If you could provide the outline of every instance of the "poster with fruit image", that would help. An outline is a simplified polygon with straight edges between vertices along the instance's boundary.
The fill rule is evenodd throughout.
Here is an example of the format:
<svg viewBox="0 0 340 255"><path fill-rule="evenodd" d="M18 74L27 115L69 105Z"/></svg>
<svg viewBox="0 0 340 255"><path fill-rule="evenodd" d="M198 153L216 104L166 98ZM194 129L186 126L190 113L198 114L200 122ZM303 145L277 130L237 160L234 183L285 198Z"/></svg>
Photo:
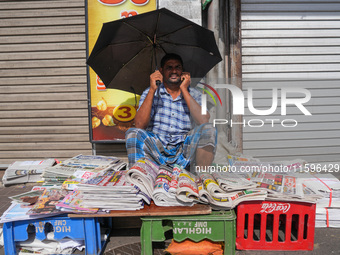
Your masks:
<svg viewBox="0 0 340 255"><path fill-rule="evenodd" d="M110 142L125 141L125 134L126 130L133 126L134 118L138 107L139 95L120 90L106 88L105 85L94 71L89 66L88 79L88 83L90 106L89 125L90 123L90 138L91 142ZM88 54L90 54L96 42L103 23L124 18L146 12L151 11L156 9L156 0L86 0L87 14L87 40Z"/></svg>

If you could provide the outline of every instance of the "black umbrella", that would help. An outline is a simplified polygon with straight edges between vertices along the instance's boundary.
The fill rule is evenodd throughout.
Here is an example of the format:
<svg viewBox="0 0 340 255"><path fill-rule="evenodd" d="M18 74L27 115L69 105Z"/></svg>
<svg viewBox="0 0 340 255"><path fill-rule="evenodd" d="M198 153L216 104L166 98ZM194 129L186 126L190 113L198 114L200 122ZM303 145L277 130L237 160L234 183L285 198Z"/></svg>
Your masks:
<svg viewBox="0 0 340 255"><path fill-rule="evenodd" d="M166 53L175 53L181 56L183 60L185 71L190 72L193 78L201 78L222 59L216 44L213 32L198 25L164 8L158 10L115 21L104 23L95 45L87 61L87 63L98 75L107 87L133 92L140 94L149 86L149 75L157 68L159 68L160 60Z"/></svg>

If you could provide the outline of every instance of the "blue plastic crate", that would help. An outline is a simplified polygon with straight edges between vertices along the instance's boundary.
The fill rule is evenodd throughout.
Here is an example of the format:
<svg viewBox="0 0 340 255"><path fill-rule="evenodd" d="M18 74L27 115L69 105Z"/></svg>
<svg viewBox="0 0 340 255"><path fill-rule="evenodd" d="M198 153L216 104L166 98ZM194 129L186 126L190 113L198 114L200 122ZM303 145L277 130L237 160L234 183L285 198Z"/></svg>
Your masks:
<svg viewBox="0 0 340 255"><path fill-rule="evenodd" d="M89 255L97 255L102 253L105 246L106 242L101 240L100 222L101 218L89 217L91 218L72 218L62 216L46 218L41 219L20 221L4 223L3 230L5 255L16 255L16 246L14 242L25 241L29 238L28 229L34 227L35 229L35 238L39 240L43 240L47 238L47 233L53 232L54 236L54 240L60 240L66 237L76 240L84 240L85 244L85 253Z"/></svg>

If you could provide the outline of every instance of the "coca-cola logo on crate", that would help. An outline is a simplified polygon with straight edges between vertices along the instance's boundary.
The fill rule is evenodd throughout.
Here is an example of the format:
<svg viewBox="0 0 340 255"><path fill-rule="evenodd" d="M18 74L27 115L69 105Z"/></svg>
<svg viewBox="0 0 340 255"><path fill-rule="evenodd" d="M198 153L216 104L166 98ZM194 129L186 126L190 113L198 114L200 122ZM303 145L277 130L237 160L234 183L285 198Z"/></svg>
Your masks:
<svg viewBox="0 0 340 255"><path fill-rule="evenodd" d="M261 213L266 213L279 212L286 213L290 208L290 203L278 203L273 202L269 203L263 203L261 207Z"/></svg>

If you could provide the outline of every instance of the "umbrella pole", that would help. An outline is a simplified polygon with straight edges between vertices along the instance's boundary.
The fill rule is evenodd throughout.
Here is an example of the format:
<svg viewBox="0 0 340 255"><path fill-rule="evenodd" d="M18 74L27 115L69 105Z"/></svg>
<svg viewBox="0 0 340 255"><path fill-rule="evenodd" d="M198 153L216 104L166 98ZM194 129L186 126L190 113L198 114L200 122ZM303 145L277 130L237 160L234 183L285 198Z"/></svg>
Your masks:
<svg viewBox="0 0 340 255"><path fill-rule="evenodd" d="M154 42L153 47L153 52L155 63L155 71L158 70L158 67L156 54L155 47L156 49L156 45ZM161 82L160 80L156 80L156 85L159 87L161 83Z"/></svg>

